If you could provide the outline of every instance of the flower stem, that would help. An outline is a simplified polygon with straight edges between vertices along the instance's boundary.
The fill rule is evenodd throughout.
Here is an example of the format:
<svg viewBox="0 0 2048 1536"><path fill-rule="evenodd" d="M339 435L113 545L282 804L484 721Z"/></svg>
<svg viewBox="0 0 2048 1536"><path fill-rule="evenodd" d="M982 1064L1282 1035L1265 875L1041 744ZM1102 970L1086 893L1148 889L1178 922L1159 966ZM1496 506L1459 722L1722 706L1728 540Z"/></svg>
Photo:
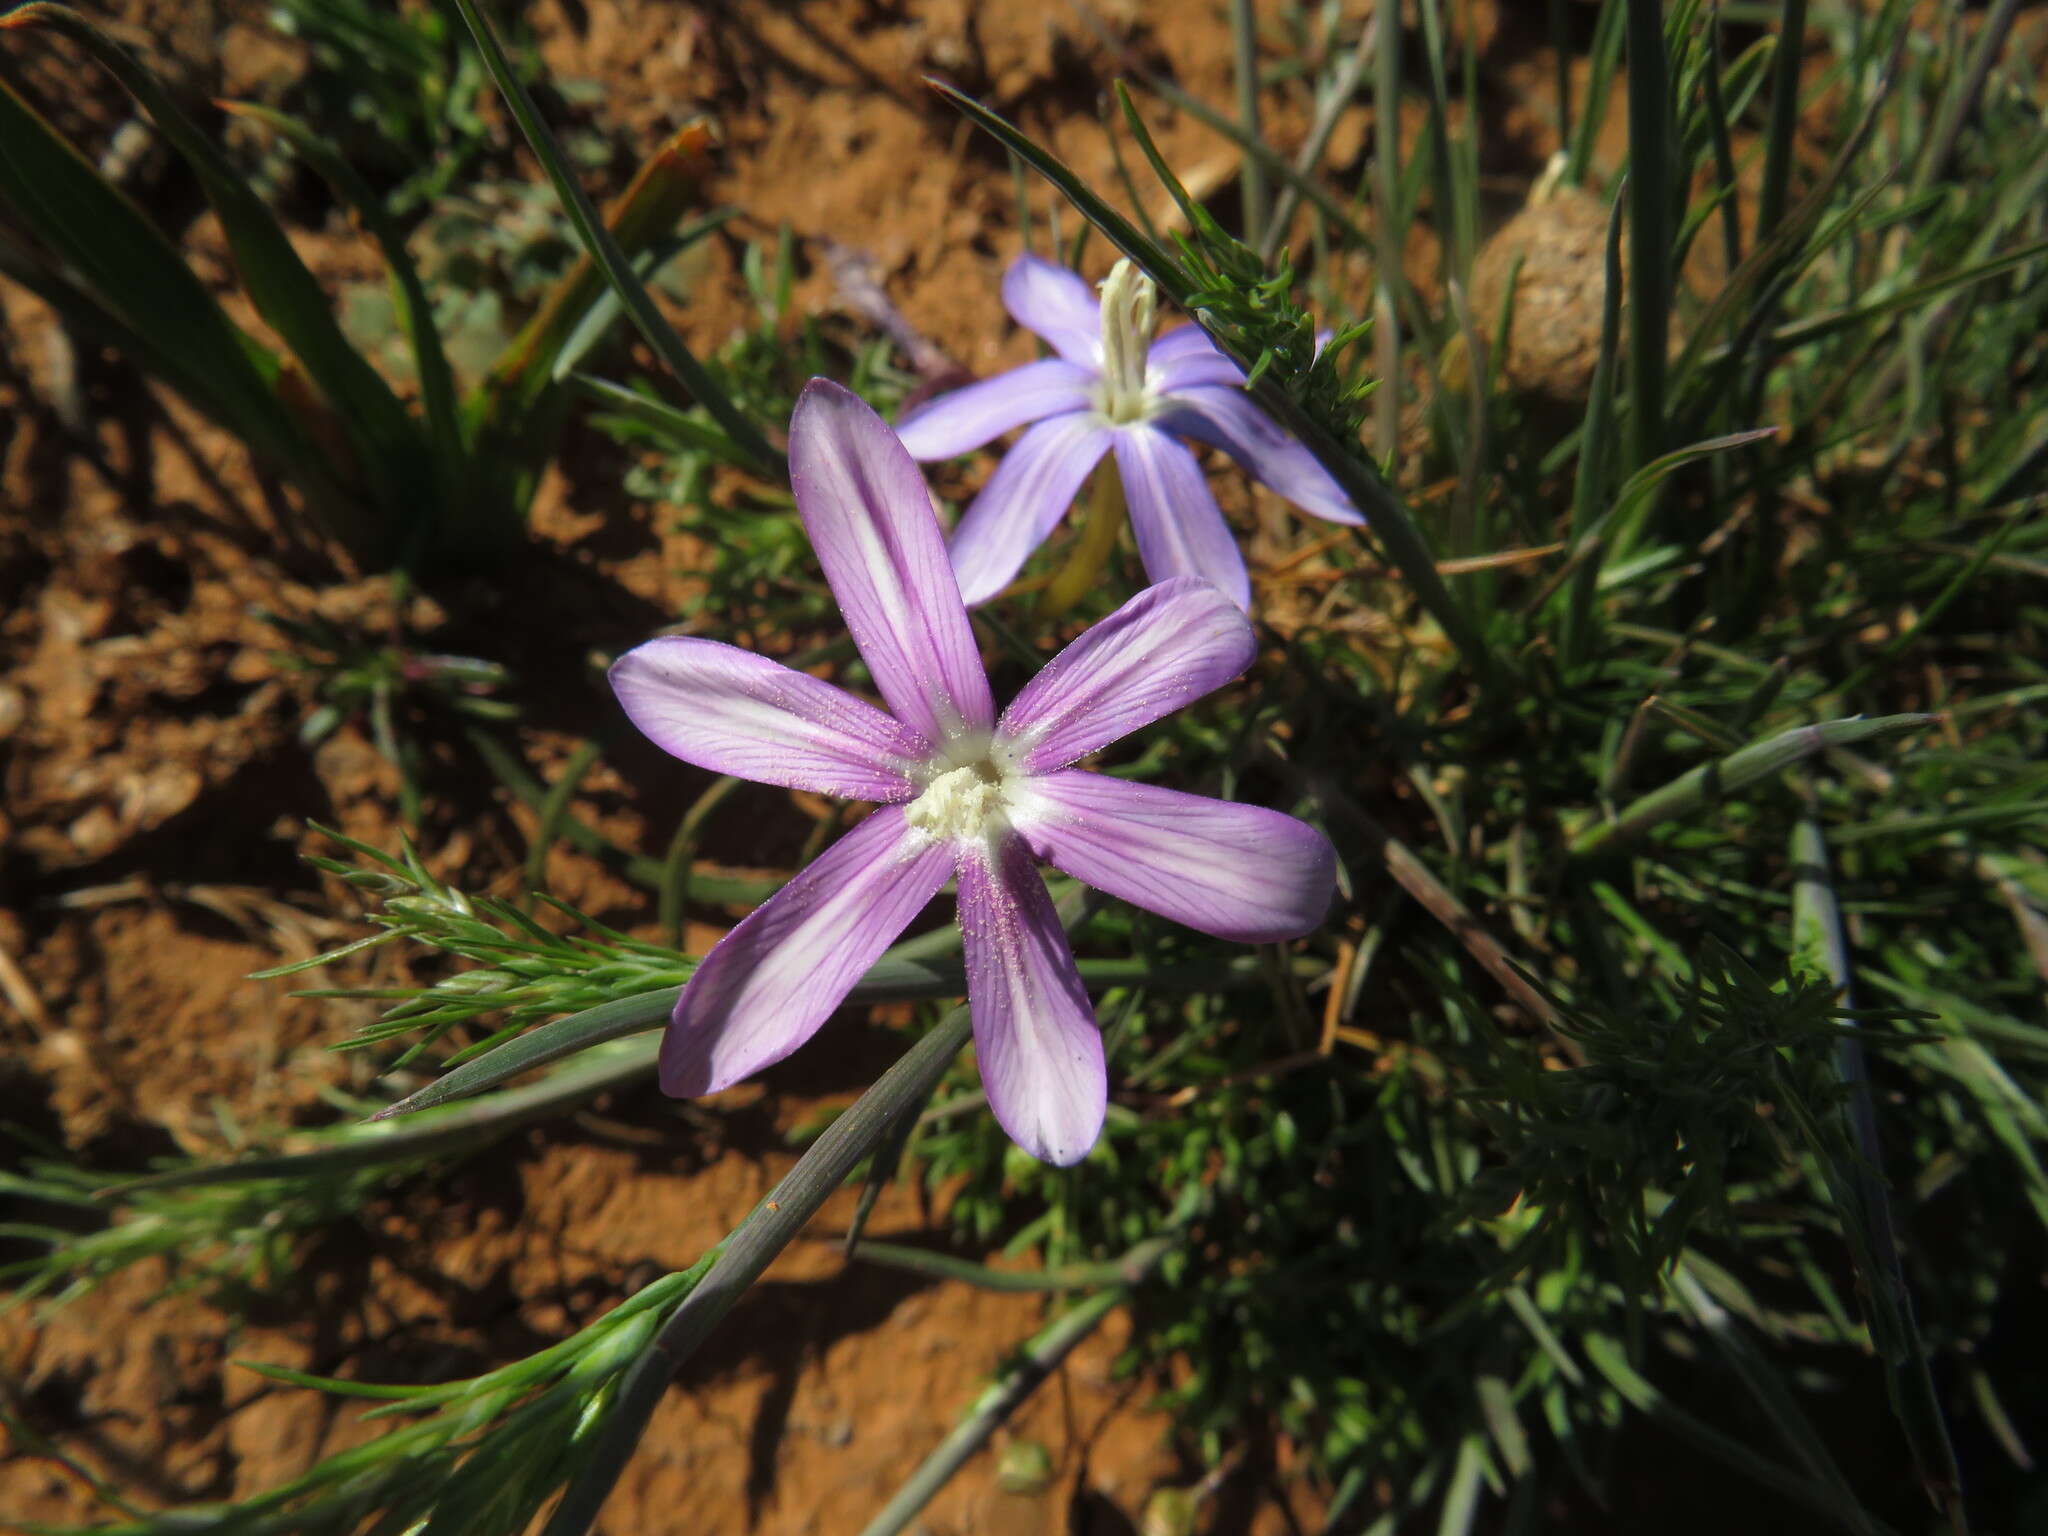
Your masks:
<svg viewBox="0 0 2048 1536"><path fill-rule="evenodd" d="M1093 475L1081 529L1065 562L1040 595L1038 610L1041 618L1052 619L1064 615L1089 591L1097 586L1126 522L1126 504L1114 459L1106 459Z"/></svg>

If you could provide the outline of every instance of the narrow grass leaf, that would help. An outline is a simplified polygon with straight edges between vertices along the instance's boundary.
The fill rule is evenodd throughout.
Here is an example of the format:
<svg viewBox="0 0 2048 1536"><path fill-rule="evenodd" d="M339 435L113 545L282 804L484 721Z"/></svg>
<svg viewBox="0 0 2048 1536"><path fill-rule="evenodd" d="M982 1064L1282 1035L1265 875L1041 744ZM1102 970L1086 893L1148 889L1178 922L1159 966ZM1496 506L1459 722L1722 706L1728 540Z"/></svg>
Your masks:
<svg viewBox="0 0 2048 1536"><path fill-rule="evenodd" d="M594 259L652 350L750 458L756 471L779 481L787 481L787 463L698 360L664 318L580 184L476 0L454 0L495 83L556 192L586 254Z"/></svg>
<svg viewBox="0 0 2048 1536"><path fill-rule="evenodd" d="M221 102L222 110L262 125L279 135L337 194L372 237L386 261L396 293L399 320L407 336L419 382L420 398L448 494L453 494L463 458L464 442L453 374L434 322L433 308L400 230L387 215L385 204L329 141L295 118L256 102Z"/></svg>
<svg viewBox="0 0 2048 1536"><path fill-rule="evenodd" d="M1793 728L1696 768L1633 802L1613 819L1588 826L1569 841L1570 856L1580 858L1602 853L1663 823L1687 816L1751 785L1775 777L1793 765L1824 750L1876 740L1924 728L1940 717L1928 714L1902 714L1871 719L1847 719Z"/></svg>
<svg viewBox="0 0 2048 1536"><path fill-rule="evenodd" d="M418 511L419 486L428 466L424 439L403 403L343 334L324 290L248 181L181 110L155 76L84 16L50 0L32 0L7 16L0 26L46 26L80 45L128 91L179 154L191 165L231 247L239 275L255 307L284 340L327 405L356 458L345 474L367 485L382 517L358 532L360 557L381 564L400 559L417 540L418 527L405 526Z"/></svg>

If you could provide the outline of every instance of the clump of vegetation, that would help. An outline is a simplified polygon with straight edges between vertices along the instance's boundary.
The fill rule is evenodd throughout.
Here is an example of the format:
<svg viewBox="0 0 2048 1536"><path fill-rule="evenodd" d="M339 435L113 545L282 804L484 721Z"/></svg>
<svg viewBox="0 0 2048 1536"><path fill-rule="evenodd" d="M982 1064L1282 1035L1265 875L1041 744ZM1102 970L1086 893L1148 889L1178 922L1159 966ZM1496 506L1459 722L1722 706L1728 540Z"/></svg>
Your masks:
<svg viewBox="0 0 2048 1536"><path fill-rule="evenodd" d="M1519 285L1488 280L1498 310L1468 302L1482 225L1472 43L1422 0L1419 83L1404 78L1391 24L1315 48L1305 24L1285 61L1316 127L1298 158L1262 138L1260 44L1242 4L1244 92L1234 114L1193 102L1244 150L1235 200L1182 187L1145 130L1152 104L1120 89L1111 127L1166 186L1181 219L1168 234L982 104L940 91L1057 192L1097 236L1146 273L1239 367L1256 403L1311 450L1367 524L1304 534L1292 558L1251 571L1260 645L1248 679L1115 749L1102 772L1265 805L1314 823L1337 849L1339 898L1320 931L1252 954L1125 907L1058 894L1107 1050L1110 1107L1100 1141L1072 1168L1025 1156L988 1116L962 1008L919 1013L904 1055L716 1250L535 1359L450 1387L389 1389L400 1427L219 1518L229 1530L589 1530L665 1386L780 1248L849 1176L926 1180L967 1253L936 1258L867 1244L868 1257L1055 1297L1050 1324L870 1531L897 1531L1086 1328L1128 1306L1133 1371L1173 1369L1176 1422L1214 1467L1255 1426L1290 1435L1334 1529L1538 1529L1556 1497L1604 1495L1618 1426L1649 1423L1750 1479L1762 1507L1869 1534L1937 1512L1948 1528L2022 1528L2041 1498L2022 1429L2045 1388L2030 1358L1981 1348L2022 1305L2047 1225L2048 750L2041 581L2048 437L2048 148L2040 83L2011 48L2011 9L1929 27L1905 3L1789 15L1790 34L1739 32L1712 6L1606 0L1586 89L1559 102L1557 183L1604 208L1595 360L1582 385L1531 393L1504 362ZM346 1141L351 1169L421 1161L655 1068L653 1038L694 962L660 945L590 928L563 940L513 906L476 904L361 846L348 879L389 883L381 937L446 950L469 967L400 996L368 1044L420 1027L407 1067L444 1073ZM848 345L791 309L796 257L787 242L750 260L761 324L703 362L655 342L680 385L575 377L613 436L656 454L635 475L713 548L687 630L869 682L808 553L772 449L805 378L829 372L889 408L910 388L881 343ZM975 617L999 692L1141 585L1135 549L1109 546L1069 619L1000 596ZM963 990L957 927L905 942L855 996L949 999ZM136 1207L93 1246L55 1239L39 1285L122 1259L135 1221L239 1232L240 1215L200 1204ZM1388 126L1411 94L1427 109L1418 134L1377 131L1354 186L1320 164L1337 111L1363 94ZM694 842L730 783L687 814L667 856L622 859L674 931ZM560 188L570 171L471 0L459 0L488 68ZM1882 1452L1845 1463L1826 1429L1845 1389L1889 1404ZM258 1159L170 1179L287 1192L311 1167ZM578 233L636 317L652 305L585 209ZM1596 167L1593 136L1616 90L1627 98L1627 164ZM1399 259L1418 222L1438 236L1429 282ZM565 373L558 345L491 395ZM1681 279L1702 242L1721 258L1705 288ZM1340 256L1372 261L1369 292L1342 288ZM563 830L564 798L545 795L545 841ZM183 1529L172 1512L121 1529Z"/></svg>

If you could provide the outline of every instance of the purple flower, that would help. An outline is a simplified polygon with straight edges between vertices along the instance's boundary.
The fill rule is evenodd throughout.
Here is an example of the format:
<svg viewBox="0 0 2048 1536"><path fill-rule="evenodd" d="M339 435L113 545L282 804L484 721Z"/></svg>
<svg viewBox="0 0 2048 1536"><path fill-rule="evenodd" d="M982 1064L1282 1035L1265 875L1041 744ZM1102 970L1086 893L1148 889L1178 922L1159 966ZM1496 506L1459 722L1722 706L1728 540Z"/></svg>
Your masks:
<svg viewBox="0 0 2048 1536"><path fill-rule="evenodd" d="M1143 567L1154 582L1188 574L1213 582L1245 609L1251 593L1243 560L1184 437L1217 446L1281 496L1317 517L1352 525L1364 521L1320 463L1249 401L1243 372L1192 324L1151 340L1156 299L1153 283L1122 260L1102 284L1099 302L1077 274L1026 253L1004 275L1003 300L1016 321L1048 342L1058 354L931 400L908 414L898 426L905 446L921 461L965 454L1017 426L1029 426L1000 463L955 530L949 553L965 600L976 605L998 594L1054 528L1103 454L1114 453Z"/></svg>
<svg viewBox="0 0 2048 1536"><path fill-rule="evenodd" d="M661 1050L661 1086L676 1097L715 1092L781 1059L811 1037L865 971L949 879L956 879L977 1054L992 1111L1021 1148L1056 1165L1077 1162L1097 1139L1106 1111L1106 1069L1095 1018L1036 861L1206 933L1251 943L1298 937L1319 923L1334 887L1334 852L1321 834L1292 816L1076 770L1073 763L1238 676L1256 652L1250 623L1213 585L1183 578L1149 588L1066 647L998 717L922 476L895 436L862 401L836 384L813 380L797 404L788 442L795 499L822 567L889 712L765 658L708 639L656 638L621 657L609 675L627 715L662 749L713 772L883 804L718 943L683 990Z"/></svg>

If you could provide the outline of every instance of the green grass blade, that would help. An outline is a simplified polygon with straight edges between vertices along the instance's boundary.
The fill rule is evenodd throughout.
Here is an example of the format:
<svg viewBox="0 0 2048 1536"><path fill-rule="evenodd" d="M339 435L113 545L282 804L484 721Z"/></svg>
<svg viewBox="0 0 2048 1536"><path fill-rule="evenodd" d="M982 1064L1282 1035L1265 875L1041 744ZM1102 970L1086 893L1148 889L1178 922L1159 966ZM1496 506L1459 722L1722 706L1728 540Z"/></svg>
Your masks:
<svg viewBox="0 0 2048 1536"><path fill-rule="evenodd" d="M859 1536L899 1536L957 1471L996 1434L1007 1419L1052 1375L1066 1356L1127 1299L1126 1289L1120 1286L1099 1292L1058 1317L1016 1351L1007 1371L980 1395L960 1424L926 1457Z"/></svg>
<svg viewBox="0 0 2048 1536"><path fill-rule="evenodd" d="M787 463L700 362L664 318L577 179L476 0L455 0L494 81L554 188L586 254L593 259L654 353L750 457L757 472L779 481L787 481Z"/></svg>
<svg viewBox="0 0 2048 1536"><path fill-rule="evenodd" d="M1635 1409L1753 1480L1789 1496L1832 1522L1842 1519L1832 1491L1791 1470L1683 1410L1633 1368L1619 1342L1603 1333L1588 1333L1584 1340L1585 1354L1596 1370Z"/></svg>
<svg viewBox="0 0 2048 1536"><path fill-rule="evenodd" d="M1247 142L1262 143L1257 18L1252 0L1228 0L1239 125ZM1264 170L1257 156L1246 154L1241 161L1240 176L1242 211L1241 226L1243 239L1250 245L1261 246L1266 236L1269 216L1268 188Z"/></svg>
<svg viewBox="0 0 2048 1536"><path fill-rule="evenodd" d="M544 1536L581 1536L591 1528L675 1374L757 1278L902 1115L926 1097L971 1036L971 1019L962 1005L908 1049L856 1103L830 1125L793 1168L726 1241L714 1265L623 1378L591 1454L545 1527Z"/></svg>
<svg viewBox="0 0 2048 1536"><path fill-rule="evenodd" d="M1602 552L1595 544L1595 509L1609 480L1608 461L1614 414L1616 368L1622 312L1621 244L1623 184L1610 211L1604 258L1604 287L1600 341L1579 443L1570 527L1577 570L1569 588L1560 644L1567 666L1583 662L1593 635Z"/></svg>
<svg viewBox="0 0 2048 1536"><path fill-rule="evenodd" d="M1567 853L1575 859L1601 854L1662 824L1701 810L1744 788L1776 776L1797 763L1830 748L1845 747L1925 728L1940 718L1930 714L1902 714L1872 719L1847 719L1793 728L1687 772L1672 782L1637 799L1612 820L1589 825L1570 840Z"/></svg>
<svg viewBox="0 0 2048 1536"><path fill-rule="evenodd" d="M612 1000L543 1024L448 1069L437 1080L370 1116L371 1121L389 1120L481 1093L523 1073L607 1042L664 1025L673 1011L681 987L671 986ZM877 960L847 995L846 1006L957 997L965 991L965 972L951 953L960 947L960 932L955 926L900 944ZM1255 988L1267 984L1270 972L1254 957L1235 956L1219 963L1170 966L1142 959L1077 961L1083 982L1093 991L1122 986L1193 990ZM1321 972L1317 963L1304 960L1305 979Z"/></svg>
<svg viewBox="0 0 2048 1536"><path fill-rule="evenodd" d="M352 1125L318 1135L319 1145L299 1152L170 1170L117 1184L102 1193L114 1200L136 1192L268 1179L296 1179L451 1154L559 1114L602 1093L645 1078L653 1069L659 1042L635 1038L591 1051L583 1060L538 1082L485 1099L396 1122Z"/></svg>
<svg viewBox="0 0 2048 1536"><path fill-rule="evenodd" d="M1778 28L1776 57L1773 62L1770 116L1765 138L1765 153L1753 239L1759 242L1774 235L1785 211L1795 151L1807 0L1784 0Z"/></svg>
<svg viewBox="0 0 2048 1536"><path fill-rule="evenodd" d="M1625 0L1606 0L1599 18L1590 52L1586 100L1577 114L1576 132L1571 141L1566 180L1575 186L1586 183L1592 168L1592 158L1620 60L1625 36Z"/></svg>
<svg viewBox="0 0 2048 1536"><path fill-rule="evenodd" d="M1128 1285L1137 1281L1180 1240L1170 1235L1149 1239L1121 1258L1107 1263L1062 1265L1049 1268L999 1269L928 1249L873 1241L862 1242L856 1253L864 1262L939 1279L956 1280L987 1290L1018 1293L1042 1293Z"/></svg>
<svg viewBox="0 0 2048 1536"><path fill-rule="evenodd" d="M1768 332L1765 339L1770 350L1779 354L1867 326L1873 320L1912 312L1933 298L2002 274L2048 255L2048 240L2037 240L1977 263L1960 267L1864 304L1809 317Z"/></svg>
<svg viewBox="0 0 2048 1536"><path fill-rule="evenodd" d="M465 448L454 377L434 323L432 306L401 233L387 215L383 201L327 140L296 119L256 102L223 102L223 110L273 130L328 183L375 240L387 264L397 294L399 318L408 338L419 382L420 398L447 489L452 490Z"/></svg>
<svg viewBox="0 0 2048 1536"><path fill-rule="evenodd" d="M614 416L626 418L652 429L675 452L703 452L723 463L745 468L747 461L743 450L718 429L663 401L629 387L588 374L570 374L569 385L582 397Z"/></svg>
<svg viewBox="0 0 2048 1536"><path fill-rule="evenodd" d="M595 302L611 290L600 267L587 250L544 298L540 310L498 359L478 391L484 430L518 433L521 418L557 378L559 356ZM604 223L622 256L629 264L669 233L685 210L698 199L709 168L710 130L700 119L685 125L650 155L605 215Z"/></svg>
<svg viewBox="0 0 2048 1536"><path fill-rule="evenodd" d="M1615 561L1626 559L1634 550L1635 542L1654 504L1655 495L1678 468L1708 456L1777 437L1780 429L1769 427L1736 432L1674 450L1640 467L1624 484L1612 508L1590 528L1590 535L1607 541Z"/></svg>
<svg viewBox="0 0 2048 1536"><path fill-rule="evenodd" d="M1184 309L1189 307L1194 290L1182 268L1165 247L1150 239L1095 193L1063 163L999 115L942 80L927 75L924 82L942 98L1053 184L1092 225L1157 283L1164 294Z"/></svg>
<svg viewBox="0 0 2048 1536"><path fill-rule="evenodd" d="M1630 149L1629 287L1631 467L1641 468L1662 453L1665 427L1665 378L1673 279L1671 268L1675 154L1663 15L1658 0L1627 0L1627 99Z"/></svg>
<svg viewBox="0 0 2048 1536"><path fill-rule="evenodd" d="M1830 1172L1829 1181L1857 1270L1871 1338L1884 1365L1893 1406L1924 1487L1937 1507L1952 1508L1961 1492L1961 1476L1897 1243L1895 1218L1882 1173L1883 1158L1863 1042L1849 1034L1837 1045L1836 1066L1849 1095L1844 1111L1855 1159ZM1795 826L1791 853L1794 878L1792 921L1794 962L1834 983L1843 1006L1854 1006L1850 954L1824 830L1817 818L1805 817Z"/></svg>
<svg viewBox="0 0 2048 1536"><path fill-rule="evenodd" d="M49 0L33 0L7 16L0 26L45 26L80 45L129 92L176 151L191 165L231 247L240 279L259 313L275 328L333 414L357 461L349 468L368 488L381 517L354 531L358 557L379 565L402 558L417 542L421 478L428 467L425 440L401 400L343 334L326 295L278 223L242 175L180 110L151 72L83 16Z"/></svg>
<svg viewBox="0 0 2048 1536"><path fill-rule="evenodd" d="M1672 1290L1734 1372L1783 1443L1815 1482L1831 1491L1838 1520L1860 1536L1876 1536L1879 1527L1860 1502L1783 1377L1742 1332L1738 1323L1681 1263L1674 1267L1668 1282Z"/></svg>
<svg viewBox="0 0 2048 1536"><path fill-rule="evenodd" d="M35 290L70 318L97 327L249 444L272 467L285 468L314 450L276 394L277 358L235 326L157 228L10 89L0 82L0 199L58 258L71 276L47 273L35 257L9 237L0 237L0 270Z"/></svg>

